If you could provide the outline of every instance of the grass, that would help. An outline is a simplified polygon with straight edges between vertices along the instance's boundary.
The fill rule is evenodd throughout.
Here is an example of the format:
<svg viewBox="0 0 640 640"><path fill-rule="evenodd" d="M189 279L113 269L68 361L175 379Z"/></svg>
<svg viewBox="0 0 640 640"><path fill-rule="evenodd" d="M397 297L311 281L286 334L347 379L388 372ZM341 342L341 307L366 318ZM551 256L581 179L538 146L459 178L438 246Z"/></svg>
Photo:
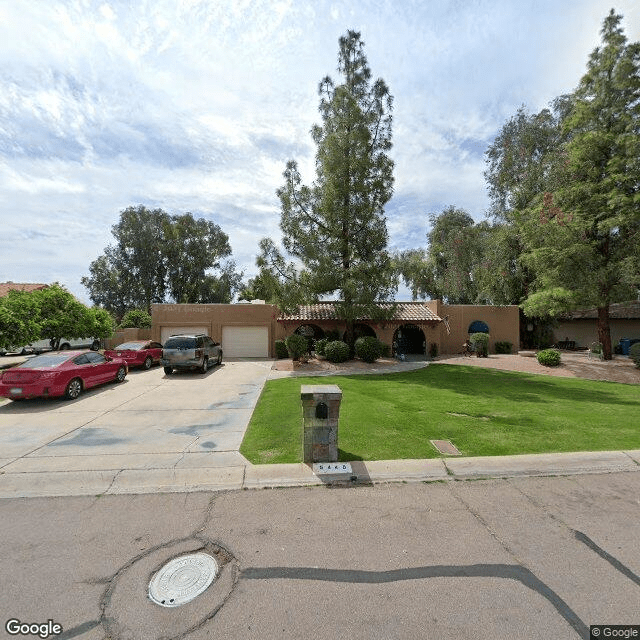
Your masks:
<svg viewBox="0 0 640 640"><path fill-rule="evenodd" d="M435 439L451 440L464 456L488 456L533 453L640 449L640 395L635 385L533 375L454 365L440 364L415 371L384 375L339 376L272 380L266 384L239 451L253 463L289 463L302 461L302 421L300 395L300 384L337 384L343 390L338 441L340 461L441 457L428 440Z"/></svg>

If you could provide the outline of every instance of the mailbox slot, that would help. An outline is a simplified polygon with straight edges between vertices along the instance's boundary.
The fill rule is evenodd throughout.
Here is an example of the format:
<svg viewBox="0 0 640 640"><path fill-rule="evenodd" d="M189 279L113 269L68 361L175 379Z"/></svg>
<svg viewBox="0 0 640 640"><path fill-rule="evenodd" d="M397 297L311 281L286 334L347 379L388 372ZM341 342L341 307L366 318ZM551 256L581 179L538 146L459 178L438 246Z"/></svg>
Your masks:
<svg viewBox="0 0 640 640"><path fill-rule="evenodd" d="M315 413L315 417L319 419L328 419L328 406L323 402L321 402L316 405Z"/></svg>

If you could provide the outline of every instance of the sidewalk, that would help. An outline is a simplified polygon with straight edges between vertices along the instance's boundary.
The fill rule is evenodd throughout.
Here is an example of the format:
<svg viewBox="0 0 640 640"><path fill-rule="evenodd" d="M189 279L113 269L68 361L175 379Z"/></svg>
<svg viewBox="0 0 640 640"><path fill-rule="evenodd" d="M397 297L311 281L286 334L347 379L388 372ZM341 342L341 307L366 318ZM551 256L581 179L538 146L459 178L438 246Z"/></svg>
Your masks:
<svg viewBox="0 0 640 640"><path fill-rule="evenodd" d="M239 464L232 466L210 468L128 469L120 470L0 473L0 498L166 493L213 491L342 484L351 485L394 483L442 482L492 478L544 476L559 476L621 472L640 472L640 450L627 451L565 453L492 457L444 458L419 460L351 461L352 474L316 475L310 466L302 463L265 465Z"/></svg>

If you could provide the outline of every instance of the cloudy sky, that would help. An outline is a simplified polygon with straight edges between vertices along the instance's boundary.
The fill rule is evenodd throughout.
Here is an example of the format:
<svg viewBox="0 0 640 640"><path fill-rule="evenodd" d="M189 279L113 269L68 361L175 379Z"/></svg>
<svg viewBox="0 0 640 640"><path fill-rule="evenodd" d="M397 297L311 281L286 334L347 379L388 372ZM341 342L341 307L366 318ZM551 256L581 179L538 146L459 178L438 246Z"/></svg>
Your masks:
<svg viewBox="0 0 640 640"><path fill-rule="evenodd" d="M255 274L257 244L264 235L279 239L279 204L276 194L287 159L298 159L305 182L312 182L314 149L309 130L319 120L317 85L327 73L336 79L338 38L351 28L361 32L373 76L385 79L394 97L395 192L386 209L392 249L424 246L429 214L454 203L481 220L487 209L483 153L505 121L524 103L531 112L542 109L555 97L574 89L585 70L588 55L599 42L602 21L612 7L624 15L624 30L629 40L640 40L640 6L632 0L564 0L232 0L154 0L106 1L2 0L0 14L0 281L62 283L86 303L89 295L79 280L112 240L110 230L125 207L141 204L175 213L189 212L215 221L229 235L234 258L247 277Z"/></svg>

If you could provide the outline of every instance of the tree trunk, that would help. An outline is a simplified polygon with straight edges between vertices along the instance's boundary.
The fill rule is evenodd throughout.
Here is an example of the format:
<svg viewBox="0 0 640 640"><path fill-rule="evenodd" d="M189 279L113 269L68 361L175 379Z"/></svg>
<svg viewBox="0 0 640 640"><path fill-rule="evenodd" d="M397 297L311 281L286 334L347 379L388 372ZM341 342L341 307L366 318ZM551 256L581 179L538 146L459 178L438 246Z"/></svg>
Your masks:
<svg viewBox="0 0 640 640"><path fill-rule="evenodd" d="M603 356L605 360L612 360L612 351L609 316L609 305L602 307L598 307L598 318L597 322L598 340L603 345Z"/></svg>

